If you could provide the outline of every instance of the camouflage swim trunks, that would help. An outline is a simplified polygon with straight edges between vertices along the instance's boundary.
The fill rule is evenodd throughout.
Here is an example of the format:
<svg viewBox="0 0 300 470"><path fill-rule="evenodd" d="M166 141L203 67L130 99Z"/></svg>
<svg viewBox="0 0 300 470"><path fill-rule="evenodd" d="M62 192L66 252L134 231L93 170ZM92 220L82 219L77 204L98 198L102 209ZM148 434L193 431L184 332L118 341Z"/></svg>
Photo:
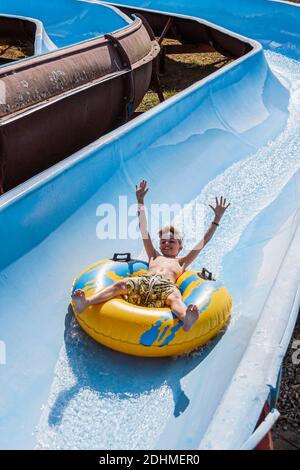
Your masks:
<svg viewBox="0 0 300 470"><path fill-rule="evenodd" d="M159 275L141 274L136 276L125 278L126 284L128 290L127 294L124 298L129 302L137 305L154 308L161 308L166 306L165 302L168 296L174 292L179 291L179 290L175 283Z"/></svg>

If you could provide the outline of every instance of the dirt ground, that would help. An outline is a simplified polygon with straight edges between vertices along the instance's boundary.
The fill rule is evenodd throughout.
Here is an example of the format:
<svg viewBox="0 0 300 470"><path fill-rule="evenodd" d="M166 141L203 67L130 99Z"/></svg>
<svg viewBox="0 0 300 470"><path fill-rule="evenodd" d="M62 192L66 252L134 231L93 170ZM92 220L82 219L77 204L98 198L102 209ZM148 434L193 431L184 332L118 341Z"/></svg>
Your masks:
<svg viewBox="0 0 300 470"><path fill-rule="evenodd" d="M166 56L165 65L165 72L160 74L160 81L165 100L181 91L199 80L216 71L231 61L216 51L212 53L180 54ZM139 112L147 111L159 103L159 99L157 95L153 90L149 90L145 96L142 102L139 106L136 111ZM180 44L179 41L167 39L163 41L163 45Z"/></svg>
<svg viewBox="0 0 300 470"><path fill-rule="evenodd" d="M297 365L294 357L294 362L292 357L295 353L296 349L295 341L300 339L300 315L298 315L298 321L283 364L283 368L279 399L278 398L277 408L281 415L273 429L274 448L277 450L300 450L300 411L299 407L300 389L300 364ZM300 354L297 355L300 359ZM294 348L292 347L294 342Z"/></svg>
<svg viewBox="0 0 300 470"><path fill-rule="evenodd" d="M12 39L0 38L0 63L7 63L14 60L19 60L27 57L31 54L29 48L27 45L20 42Z"/></svg>

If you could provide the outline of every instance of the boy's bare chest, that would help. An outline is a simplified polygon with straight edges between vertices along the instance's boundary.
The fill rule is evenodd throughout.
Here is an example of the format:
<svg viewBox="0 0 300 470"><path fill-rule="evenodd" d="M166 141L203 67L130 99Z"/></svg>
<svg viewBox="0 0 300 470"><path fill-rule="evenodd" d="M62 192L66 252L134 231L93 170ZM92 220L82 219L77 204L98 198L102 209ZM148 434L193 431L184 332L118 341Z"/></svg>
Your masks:
<svg viewBox="0 0 300 470"><path fill-rule="evenodd" d="M163 256L158 256L155 260L150 261L150 267L158 267L172 270L173 271L177 272L182 270L182 268L178 260L176 259L168 258Z"/></svg>

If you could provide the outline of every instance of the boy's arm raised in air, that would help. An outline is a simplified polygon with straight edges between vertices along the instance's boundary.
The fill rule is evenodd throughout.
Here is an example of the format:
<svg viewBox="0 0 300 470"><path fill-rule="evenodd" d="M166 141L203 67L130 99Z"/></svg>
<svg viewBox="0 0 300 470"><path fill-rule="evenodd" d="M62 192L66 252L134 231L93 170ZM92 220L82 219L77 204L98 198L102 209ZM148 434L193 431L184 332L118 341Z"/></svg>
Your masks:
<svg viewBox="0 0 300 470"><path fill-rule="evenodd" d="M152 242L148 229L147 224L147 220L144 203L144 197L149 189L145 180L142 180L138 186L136 184L136 194L138 205L138 210L139 226L143 241L145 249L149 259L156 258L159 254L155 249Z"/></svg>
<svg viewBox="0 0 300 470"><path fill-rule="evenodd" d="M188 266L194 261L205 246L210 240L214 234L226 209L229 207L230 203L226 205L226 199L220 198L220 202L216 196L216 206L208 205L214 212L215 216L209 228L202 239L194 246L192 250L183 257L180 258L180 264L186 268Z"/></svg>

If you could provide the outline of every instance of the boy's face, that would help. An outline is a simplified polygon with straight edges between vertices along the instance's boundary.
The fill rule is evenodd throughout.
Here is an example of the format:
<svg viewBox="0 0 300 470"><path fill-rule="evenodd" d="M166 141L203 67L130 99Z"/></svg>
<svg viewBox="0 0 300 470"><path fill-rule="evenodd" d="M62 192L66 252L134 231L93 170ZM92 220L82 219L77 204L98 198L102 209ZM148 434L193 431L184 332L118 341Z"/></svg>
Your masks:
<svg viewBox="0 0 300 470"><path fill-rule="evenodd" d="M174 238L174 234L170 232L165 232L160 239L160 249L163 255L169 257L175 257L178 255L182 248L182 243L178 239Z"/></svg>

